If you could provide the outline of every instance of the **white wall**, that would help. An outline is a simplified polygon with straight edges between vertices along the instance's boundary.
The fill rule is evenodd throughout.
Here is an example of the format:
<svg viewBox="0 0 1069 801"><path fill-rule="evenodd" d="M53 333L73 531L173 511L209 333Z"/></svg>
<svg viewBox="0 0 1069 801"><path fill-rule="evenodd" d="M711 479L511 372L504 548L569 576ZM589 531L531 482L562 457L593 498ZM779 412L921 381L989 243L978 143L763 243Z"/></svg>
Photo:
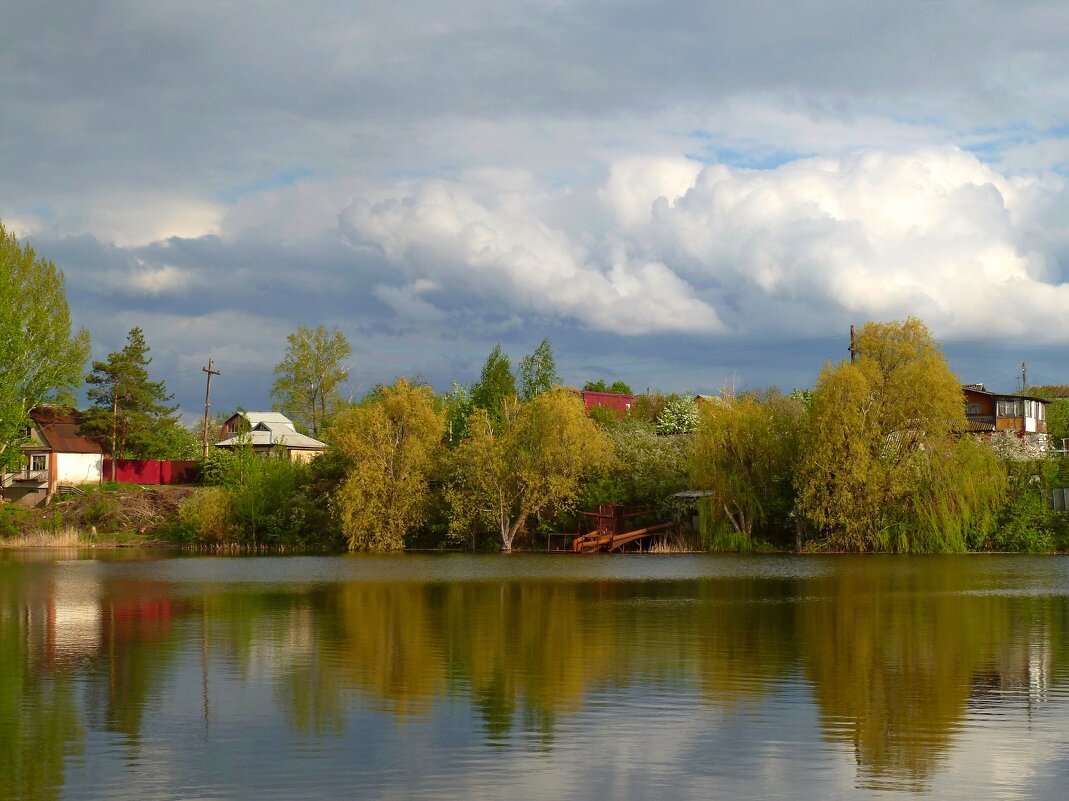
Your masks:
<svg viewBox="0 0 1069 801"><path fill-rule="evenodd" d="M54 455L56 459L56 475L57 483L73 484L98 483L101 477L102 463L102 454L87 454L59 453Z"/></svg>

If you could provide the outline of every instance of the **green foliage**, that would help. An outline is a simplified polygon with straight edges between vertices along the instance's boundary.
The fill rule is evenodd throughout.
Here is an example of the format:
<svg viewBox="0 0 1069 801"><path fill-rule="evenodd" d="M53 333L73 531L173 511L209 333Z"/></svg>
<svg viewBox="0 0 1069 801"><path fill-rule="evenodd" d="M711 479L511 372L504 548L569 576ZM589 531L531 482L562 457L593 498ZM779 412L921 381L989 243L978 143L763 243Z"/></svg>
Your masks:
<svg viewBox="0 0 1069 801"><path fill-rule="evenodd" d="M482 408L475 408L468 425L469 438L454 451L446 497L452 510L451 535L456 541L470 542L486 531L498 532L503 550L511 550L515 538L526 530L532 519L548 519L575 507L583 477L604 466L610 455L607 439L586 414L581 399L564 390L552 390L522 405L515 397L502 403L499 421Z"/></svg>
<svg viewBox="0 0 1069 801"><path fill-rule="evenodd" d="M674 397L668 400L656 418L656 431L660 434L684 434L693 432L699 420L695 399L689 395Z"/></svg>
<svg viewBox="0 0 1069 801"><path fill-rule="evenodd" d="M479 380L471 389L470 399L473 407L484 410L493 420L499 420L503 404L516 397L518 393L508 357L502 352L500 344L494 347L482 369Z"/></svg>
<svg viewBox="0 0 1069 801"><path fill-rule="evenodd" d="M725 550L726 544L745 544L744 550L749 550L755 529L777 528L783 530L790 526L795 504L794 473L800 453L800 433L806 411L801 403L771 390L759 395L726 396L718 401L701 404L701 419L695 437L695 447L689 466L692 487L711 491L712 495L705 499L702 520L709 524L702 534L719 550ZM718 519L727 523L734 534L727 538L717 523Z"/></svg>
<svg viewBox="0 0 1069 801"><path fill-rule="evenodd" d="M610 430L618 427L621 423L621 415L614 409L598 405L589 409L587 412L589 416L600 428Z"/></svg>
<svg viewBox="0 0 1069 801"><path fill-rule="evenodd" d="M918 477L907 513L898 523L899 542L894 550L925 553L960 552L986 541L996 527L996 522L1005 499L1007 487L1004 467L988 443L966 436L958 440L946 439L931 443L929 452L917 461ZM908 526L913 537L904 536Z"/></svg>
<svg viewBox="0 0 1069 801"><path fill-rule="evenodd" d="M625 382L618 380L608 386L604 380L600 379L596 381L588 381L583 388L585 391L631 395L633 393L630 386Z"/></svg>
<svg viewBox="0 0 1069 801"><path fill-rule="evenodd" d="M560 379L556 372L556 366L549 338L544 338L533 353L521 359L518 369L518 380L520 395L523 401L529 401L537 395L547 391L560 384Z"/></svg>
<svg viewBox="0 0 1069 801"><path fill-rule="evenodd" d="M827 548L852 551L956 551L965 549L965 536L997 501L999 486L973 473L971 465L990 458L963 444L954 446L953 433L965 427L961 388L925 325L912 317L904 322L864 325L856 340L858 361L824 366L814 394L798 475L799 505L803 515L823 533Z"/></svg>
<svg viewBox="0 0 1069 801"><path fill-rule="evenodd" d="M755 538L733 526L714 497L700 498L697 505L699 514L699 536L702 547L713 552L748 553L754 550L756 543Z"/></svg>
<svg viewBox="0 0 1069 801"><path fill-rule="evenodd" d="M200 544L218 544L235 539L229 512L229 492L221 487L207 487L189 498L180 506L179 511L177 531L191 541Z"/></svg>
<svg viewBox="0 0 1069 801"><path fill-rule="evenodd" d="M1069 398L1060 398L1050 402L1046 407L1046 416L1048 432L1056 448L1061 448L1063 439L1069 439Z"/></svg>
<svg viewBox="0 0 1069 801"><path fill-rule="evenodd" d="M331 547L337 545L338 533L327 512L329 488L319 487L318 458L310 465L287 460L283 453L256 456L249 447L238 447L231 450L213 449L203 464L202 481L217 491L198 494L184 504L180 513L180 521L188 538L202 543L231 542L250 546Z"/></svg>
<svg viewBox="0 0 1069 801"><path fill-rule="evenodd" d="M1049 459L1004 462L1004 468L1008 483L1008 497L998 516L997 523L987 537L977 539L975 546L993 550L1039 552L1054 551L1061 529L1060 513L1051 510L1051 490L1058 472L1058 462Z"/></svg>
<svg viewBox="0 0 1069 801"><path fill-rule="evenodd" d="M424 521L430 493L430 478L445 429L445 413L436 401L429 387L411 385L401 378L394 386L384 389L380 399L343 412L335 422L332 431L337 447L353 464L336 495L336 502L344 532L352 550L398 550L404 547L406 535Z"/></svg>
<svg viewBox="0 0 1069 801"><path fill-rule="evenodd" d="M18 464L21 458L18 448L30 423L28 413L34 407L44 405L72 405L74 393L80 384L82 371L89 352L89 334L85 331L73 332L66 297L63 273L51 262L38 257L32 247L20 245L15 237L0 224L0 470Z"/></svg>
<svg viewBox="0 0 1069 801"><path fill-rule="evenodd" d="M617 503L638 507L653 507L662 516L670 507L672 494L688 488L687 462L693 443L692 437L686 435L658 436L647 428L625 422L611 428L607 433L612 450L612 461L591 477L583 487L579 506L586 508L602 503Z"/></svg>
<svg viewBox="0 0 1069 801"><path fill-rule="evenodd" d="M320 324L315 330L303 325L287 336L288 345L283 359L275 368L275 379L271 394L276 400L275 408L290 417L299 427L317 437L319 431L342 404L340 390L349 375L349 367L345 362L351 355L352 349L344 334L336 327L329 331Z"/></svg>
<svg viewBox="0 0 1069 801"><path fill-rule="evenodd" d="M466 437L467 421L473 408L468 388L454 381L450 392L443 396L442 401L445 411L446 426L445 435L445 442L450 448L454 448Z"/></svg>
<svg viewBox="0 0 1069 801"><path fill-rule="evenodd" d="M667 396L658 392L647 392L636 397L627 415L632 421L649 426L655 430L656 422L669 400L679 396Z"/></svg>
<svg viewBox="0 0 1069 801"><path fill-rule="evenodd" d="M110 353L105 361L95 361L86 380L90 386L87 395L93 407L85 413L82 424L83 432L105 443L108 451L118 458L183 458L188 451L189 437L177 419L177 407L168 405L173 396L167 392L164 382L150 381L147 367L150 363L149 348L139 327L135 327L128 332L127 343L121 351Z"/></svg>

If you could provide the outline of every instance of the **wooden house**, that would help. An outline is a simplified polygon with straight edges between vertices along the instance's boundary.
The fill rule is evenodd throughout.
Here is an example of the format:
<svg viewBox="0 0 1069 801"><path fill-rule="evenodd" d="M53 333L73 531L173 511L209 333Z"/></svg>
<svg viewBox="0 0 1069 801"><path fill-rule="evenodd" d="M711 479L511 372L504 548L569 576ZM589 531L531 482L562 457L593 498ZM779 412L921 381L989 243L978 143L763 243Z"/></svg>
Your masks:
<svg viewBox="0 0 1069 801"><path fill-rule="evenodd" d="M1046 406L1050 401L1034 395L998 393L987 391L982 383L962 386L965 398L965 409L970 431L979 432L1009 432L1021 435L1028 434L1047 434Z"/></svg>

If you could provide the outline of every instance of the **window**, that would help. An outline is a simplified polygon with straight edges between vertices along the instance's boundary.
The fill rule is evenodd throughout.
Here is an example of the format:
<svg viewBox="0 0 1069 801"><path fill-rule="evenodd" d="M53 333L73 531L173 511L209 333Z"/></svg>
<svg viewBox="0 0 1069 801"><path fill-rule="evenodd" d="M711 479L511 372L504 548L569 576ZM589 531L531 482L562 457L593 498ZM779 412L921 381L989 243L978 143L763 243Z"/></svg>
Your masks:
<svg viewBox="0 0 1069 801"><path fill-rule="evenodd" d="M48 469L47 462L47 454L31 454L29 469L32 472L46 471Z"/></svg>
<svg viewBox="0 0 1069 801"><path fill-rule="evenodd" d="M998 417L1024 417L1023 403L1019 400L999 400L997 407Z"/></svg>
<svg viewBox="0 0 1069 801"><path fill-rule="evenodd" d="M971 403L966 403L965 408L965 412L967 416L982 415L982 404L978 402L973 402Z"/></svg>

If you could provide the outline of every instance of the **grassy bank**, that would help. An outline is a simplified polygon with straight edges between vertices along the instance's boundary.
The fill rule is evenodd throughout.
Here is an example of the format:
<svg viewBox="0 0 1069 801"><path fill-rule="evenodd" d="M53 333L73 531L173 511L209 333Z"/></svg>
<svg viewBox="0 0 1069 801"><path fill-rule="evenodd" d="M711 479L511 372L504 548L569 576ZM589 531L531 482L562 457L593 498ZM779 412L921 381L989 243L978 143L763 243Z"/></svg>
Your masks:
<svg viewBox="0 0 1069 801"><path fill-rule="evenodd" d="M173 525L181 503L201 490L191 487L163 487L143 488L138 486L106 484L81 488L83 493L58 496L47 507L28 509L9 504L0 505L0 548L51 547L162 547L175 545L172 535Z"/></svg>

